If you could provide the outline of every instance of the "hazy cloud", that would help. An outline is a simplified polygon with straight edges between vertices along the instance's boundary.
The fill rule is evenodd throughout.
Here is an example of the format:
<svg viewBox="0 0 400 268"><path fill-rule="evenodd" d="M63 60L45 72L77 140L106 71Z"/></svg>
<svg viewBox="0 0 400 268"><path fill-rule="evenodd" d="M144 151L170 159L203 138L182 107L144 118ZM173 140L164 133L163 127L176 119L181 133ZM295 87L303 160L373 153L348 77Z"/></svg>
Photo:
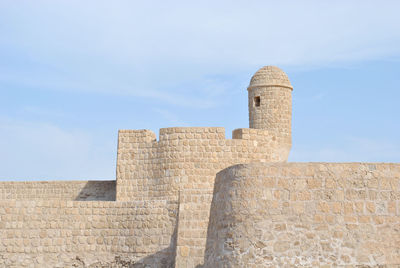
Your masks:
<svg viewBox="0 0 400 268"><path fill-rule="evenodd" d="M76 179L115 179L114 165L116 152L113 144L104 143L101 148L97 148L95 139L92 134L84 132L80 130L67 130L48 123L16 121L9 118L0 117L0 147L2 151L0 154L1 167L0 165L0 180L23 180L31 179L35 180Z"/></svg>
<svg viewBox="0 0 400 268"><path fill-rule="evenodd" d="M172 126L187 127L190 125L180 119L177 115L170 111L163 109L154 109L154 111L162 117L168 125Z"/></svg>
<svg viewBox="0 0 400 268"><path fill-rule="evenodd" d="M222 1L85 1L70 0L66 1L20 1L2 0L0 4L0 90L4 97L13 102L1 111L0 124L0 162L0 179L47 179L68 178L112 179L115 175L116 136L100 136L94 129L105 121L109 123L101 130L123 126L142 127L134 124L139 120L149 128L158 129L161 120L173 125L226 123L227 129L247 125L245 90L251 74L263 65L278 65L287 70L310 70L332 66L342 66L362 61L388 59L400 60L400 38L399 1ZM294 144L291 160L346 161L393 161L399 158L400 145L395 142L384 142L368 138L348 139L340 143L321 145L309 140L307 145ZM332 97L332 91L304 91L296 97L304 109ZM85 118L80 123L81 129L70 129L75 124L74 117ZM154 122L148 118L149 114L158 114ZM80 105L72 105L66 102L80 101ZM199 120L200 115L211 121ZM310 108L308 115L317 113ZM30 122L25 114L33 115ZM7 111L22 109L21 113ZM150 113L140 114L145 108ZM26 97L20 102L19 94Z"/></svg>
<svg viewBox="0 0 400 268"><path fill-rule="evenodd" d="M379 140L362 137L348 137L335 142L335 144L329 144L329 143L318 146L319 145L304 147L299 144L294 145L289 158L289 161L315 161L322 162L320 161L333 162L399 162L400 156L400 143L396 141Z"/></svg>
<svg viewBox="0 0 400 268"><path fill-rule="evenodd" d="M262 65L273 64L288 66L318 66L389 57L400 54L400 21L398 17L399 1L330 1L250 1L245 2L215 1L188 2L184 1L160 1L142 2L120 1L59 1L55 2L45 1L26 2L22 5L13 1L2 1L0 11L1 36L0 41L1 55L9 60L0 62L0 67L12 76L16 70L8 61L24 63L38 70L33 73L17 68L17 79L30 83L38 80L44 83L52 82L52 88L59 88L130 94L137 96L160 98L174 105L170 97L186 81L199 82L211 74L237 74L243 71L254 70ZM195 90L198 85L194 84L188 91ZM169 94L163 94L167 89Z"/></svg>

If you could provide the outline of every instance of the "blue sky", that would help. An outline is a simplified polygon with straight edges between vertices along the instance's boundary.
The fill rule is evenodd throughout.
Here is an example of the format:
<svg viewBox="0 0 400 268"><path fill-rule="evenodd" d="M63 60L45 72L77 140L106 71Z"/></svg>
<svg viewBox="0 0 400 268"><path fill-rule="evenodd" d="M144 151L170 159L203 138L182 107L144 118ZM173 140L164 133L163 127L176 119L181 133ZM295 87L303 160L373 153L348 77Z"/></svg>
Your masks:
<svg viewBox="0 0 400 268"><path fill-rule="evenodd" d="M0 6L0 180L107 179L114 179L118 129L150 129L157 133L159 128L174 126L224 126L229 139L234 128L248 127L247 96L246 88L253 73L265 65L277 65L287 73L293 85L293 146L289 161L336 161L399 162L400 156L400 85L400 35L400 1L155 1L12 1L2 0Z"/></svg>

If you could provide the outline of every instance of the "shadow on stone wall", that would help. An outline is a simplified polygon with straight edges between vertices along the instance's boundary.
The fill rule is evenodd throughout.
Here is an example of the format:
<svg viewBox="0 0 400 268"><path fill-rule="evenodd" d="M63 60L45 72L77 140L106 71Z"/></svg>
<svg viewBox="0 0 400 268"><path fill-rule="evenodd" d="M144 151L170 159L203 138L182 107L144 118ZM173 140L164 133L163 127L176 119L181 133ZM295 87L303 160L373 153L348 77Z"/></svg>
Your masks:
<svg viewBox="0 0 400 268"><path fill-rule="evenodd" d="M139 268L161 267L166 268L174 268L175 266L176 246L177 242L178 216L177 217L176 222L172 236L168 247L162 250L148 256L137 261L130 266L122 266L120 267Z"/></svg>
<svg viewBox="0 0 400 268"><path fill-rule="evenodd" d="M212 233L212 224L216 224L215 223L211 221L215 219L214 218L212 214L212 212L216 210L217 208L215 193L217 192L217 183L220 179L219 174L224 171L221 171L216 175L213 190L213 195L210 207L210 212L208 225L207 229L206 244L204 253L204 257L203 264L199 264L194 268L205 268L210 266L207 263L209 257L210 257L211 253L213 250L213 243L216 238Z"/></svg>
<svg viewBox="0 0 400 268"><path fill-rule="evenodd" d="M86 264L84 260L78 256L68 264L73 267L80 268L174 268L175 266L176 249L178 224L177 223L178 219L178 215L176 215L176 222L172 236L168 247L155 253L142 258L137 259L128 255L116 254L113 261L103 262L98 262L90 264Z"/></svg>
<svg viewBox="0 0 400 268"><path fill-rule="evenodd" d="M116 181L114 180L112 181L88 181L74 200L77 201L115 201L116 199Z"/></svg>

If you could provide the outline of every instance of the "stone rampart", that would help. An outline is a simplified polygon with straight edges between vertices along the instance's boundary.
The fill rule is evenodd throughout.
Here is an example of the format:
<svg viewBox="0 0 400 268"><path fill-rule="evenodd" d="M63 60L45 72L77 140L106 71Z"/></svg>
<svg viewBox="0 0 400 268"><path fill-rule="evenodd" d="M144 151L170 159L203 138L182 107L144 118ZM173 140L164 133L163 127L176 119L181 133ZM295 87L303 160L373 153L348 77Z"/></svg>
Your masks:
<svg viewBox="0 0 400 268"><path fill-rule="evenodd" d="M240 163L286 161L290 147L290 143L283 146L282 141L271 135L268 130L256 129L238 129L233 132L233 139L225 139L225 129L221 127L194 127L190 128L165 128L160 130L159 141L157 141L154 133L147 130L124 130L119 132L117 171L117 201L140 200L168 200L171 209L178 205L180 192L182 199L186 192L194 192L198 191L208 193L209 198L199 199L199 203L192 206L187 204L179 209L179 224L178 241L181 241L180 234L184 235L184 241L191 241L183 247L178 243L176 263L183 267L192 267L203 262L208 220L208 216L198 217L192 220L192 225L197 225L195 233L183 223L191 213L208 214L211 201L211 194L213 189L216 173L229 166Z"/></svg>
<svg viewBox="0 0 400 268"><path fill-rule="evenodd" d="M225 139L225 129L221 127L169 128L161 129L159 141L157 141L154 133L147 130L123 130L119 132L117 171L117 201L157 199L177 200L179 190L190 188L213 189L215 174L222 169L234 164L253 162L272 162L287 161L288 152L282 152L281 145L267 130L251 129L239 129L234 131L232 139Z"/></svg>
<svg viewBox="0 0 400 268"><path fill-rule="evenodd" d="M89 200L110 201L115 200L116 190L116 180L112 181L46 181L4 182L0 182L0 200L47 200L51 199L60 200L71 200L80 201Z"/></svg>
<svg viewBox="0 0 400 268"><path fill-rule="evenodd" d="M138 264L149 265L153 267L170 267L174 261L176 217L168 211L165 201L112 202L102 201L20 201L0 201L0 267L103 267L112 267L112 264L120 264L116 267L128 267L121 264Z"/></svg>
<svg viewBox="0 0 400 268"><path fill-rule="evenodd" d="M362 267L374 267L380 265L400 265L400 164L338 163L271 163L262 164L237 165L226 169L219 173L216 179L208 230L205 267L281 267L285 265L315 267L326 265L329 267L365 265Z"/></svg>

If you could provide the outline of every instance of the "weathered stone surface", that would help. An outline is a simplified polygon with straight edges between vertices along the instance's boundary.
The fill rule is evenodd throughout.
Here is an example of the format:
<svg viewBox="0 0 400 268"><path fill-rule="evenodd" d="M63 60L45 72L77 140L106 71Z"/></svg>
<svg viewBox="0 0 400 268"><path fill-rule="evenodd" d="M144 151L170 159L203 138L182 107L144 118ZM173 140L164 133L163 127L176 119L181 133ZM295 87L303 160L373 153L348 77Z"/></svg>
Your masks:
<svg viewBox="0 0 400 268"><path fill-rule="evenodd" d="M0 231L0 257L5 263L10 262L10 266L23 267L32 267L32 264L38 264L37 267L72 267L68 266L77 263L78 267L112 267L105 265L112 264L116 267L124 267L122 261L115 262L116 257L128 259L127 263L138 265L143 264L159 266L161 262L171 268L174 260L174 232L176 224L176 217L169 214L167 202L162 200L148 201L115 202L99 201L17 201L0 201L0 207L9 207L9 212L1 212L0 217L6 224Z"/></svg>
<svg viewBox="0 0 400 268"><path fill-rule="evenodd" d="M0 182L0 200L62 200L89 201L93 200L102 201L115 201L116 195L116 180L112 181L46 181L4 182Z"/></svg>
<svg viewBox="0 0 400 268"><path fill-rule="evenodd" d="M205 261L205 267L246 267L253 265L265 267L288 265L312 267L326 265L330 267L347 266L356 266L375 267L381 265L395 266L400 264L400 198L400 164L374 164L374 169L369 168L373 164L353 163L258 163L232 166L217 174L210 215ZM370 191L371 180L380 182L384 180L393 182L394 187L390 186L391 198L370 198L364 194L356 194ZM311 198L292 199L285 201L276 196L271 200L266 197L260 189L271 189L271 181L282 181L272 187L273 191L287 190L296 197L305 190L310 193ZM340 180L345 177L345 183L336 184L334 191L345 192L344 198L339 195L319 195L330 188L331 182ZM389 190L388 183L373 183L373 187L378 194ZM304 189L303 181L313 182Z"/></svg>

